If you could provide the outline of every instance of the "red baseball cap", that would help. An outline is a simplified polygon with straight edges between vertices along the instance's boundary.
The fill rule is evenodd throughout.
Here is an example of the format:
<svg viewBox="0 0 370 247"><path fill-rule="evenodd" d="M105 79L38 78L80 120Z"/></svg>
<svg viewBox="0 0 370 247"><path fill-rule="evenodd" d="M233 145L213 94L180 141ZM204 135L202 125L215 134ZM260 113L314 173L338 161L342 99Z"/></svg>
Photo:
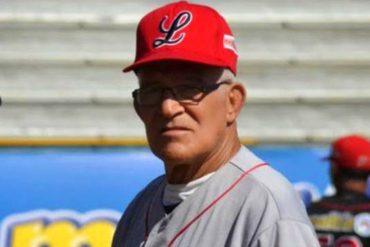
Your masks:
<svg viewBox="0 0 370 247"><path fill-rule="evenodd" d="M343 168L351 170L362 171L370 171L370 144L369 140L364 137L357 135L349 135L340 138L333 142L331 149L331 154L327 159L331 160L336 165Z"/></svg>
<svg viewBox="0 0 370 247"><path fill-rule="evenodd" d="M219 67L229 68L235 75L237 70L237 60L238 56L235 44L235 40L231 30L224 18L215 10L207 6L190 3L186 1L179 1L164 6L154 10L144 16L138 24L136 36L136 57L134 63L123 69L124 72L138 69L141 66L153 62L165 60L178 60L204 64Z"/></svg>

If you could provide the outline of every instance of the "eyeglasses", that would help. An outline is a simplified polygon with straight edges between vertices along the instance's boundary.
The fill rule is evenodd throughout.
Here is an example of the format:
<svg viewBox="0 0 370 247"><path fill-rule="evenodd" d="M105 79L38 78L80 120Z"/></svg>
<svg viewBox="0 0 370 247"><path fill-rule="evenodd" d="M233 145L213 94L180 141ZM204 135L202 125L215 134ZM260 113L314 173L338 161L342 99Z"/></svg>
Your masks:
<svg viewBox="0 0 370 247"><path fill-rule="evenodd" d="M218 89L221 85L226 84L230 84L230 81L223 81L216 84L212 84L200 86L181 85L173 87L153 87L137 89L132 92L132 96L137 104L141 106L151 106L159 104L162 100L164 91L170 91L175 100L183 104L196 104L202 100L207 94L213 91Z"/></svg>

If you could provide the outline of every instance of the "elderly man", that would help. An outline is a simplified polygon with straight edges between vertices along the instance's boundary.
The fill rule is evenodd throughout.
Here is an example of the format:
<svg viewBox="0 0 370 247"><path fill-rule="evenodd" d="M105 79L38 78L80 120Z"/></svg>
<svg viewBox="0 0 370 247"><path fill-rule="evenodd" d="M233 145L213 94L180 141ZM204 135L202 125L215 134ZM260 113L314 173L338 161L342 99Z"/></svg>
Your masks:
<svg viewBox="0 0 370 247"><path fill-rule="evenodd" d="M120 221L116 230L112 247L134 247L138 246L155 247L177 246L186 247L245 246L274 247L309 247L318 246L315 234L300 200L288 181L239 143L236 120L245 102L246 94L244 87L235 80L237 57L233 34L224 19L214 10L208 7L181 1L164 6L149 13L140 21L137 31L137 46L135 62L123 71L134 70L138 78L140 88L133 92L135 110L145 125L148 141L152 152L164 162L166 175L156 179L140 192L129 206Z"/></svg>

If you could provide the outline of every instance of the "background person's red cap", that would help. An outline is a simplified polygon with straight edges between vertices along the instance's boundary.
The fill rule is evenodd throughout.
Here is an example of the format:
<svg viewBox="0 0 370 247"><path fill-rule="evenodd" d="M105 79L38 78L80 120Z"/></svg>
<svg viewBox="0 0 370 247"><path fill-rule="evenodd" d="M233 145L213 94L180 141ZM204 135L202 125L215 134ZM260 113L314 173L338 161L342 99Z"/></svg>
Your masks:
<svg viewBox="0 0 370 247"><path fill-rule="evenodd" d="M370 144L369 140L364 137L357 135L349 135L340 138L333 142L331 148L331 155L326 159L333 161L335 165L349 170L360 171L370 171Z"/></svg>
<svg viewBox="0 0 370 247"><path fill-rule="evenodd" d="M179 60L204 64L219 67L229 68L235 75L237 68L237 54L234 37L228 25L223 17L215 10L207 6L189 3L185 1L179 1L159 8L149 13L142 18L137 28L136 39L136 55L135 62L123 70L125 72L135 70L141 66L152 62L164 60Z"/></svg>

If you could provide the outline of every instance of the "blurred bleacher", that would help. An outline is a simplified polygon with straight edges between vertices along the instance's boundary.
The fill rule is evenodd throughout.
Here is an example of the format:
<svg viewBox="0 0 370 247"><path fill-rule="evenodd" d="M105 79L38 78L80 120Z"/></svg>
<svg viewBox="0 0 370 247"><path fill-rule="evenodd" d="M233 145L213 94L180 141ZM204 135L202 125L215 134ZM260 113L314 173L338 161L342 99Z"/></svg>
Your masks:
<svg viewBox="0 0 370 247"><path fill-rule="evenodd" d="M124 142L142 140L145 136L144 128L132 107L131 91L138 86L134 74L121 74L121 69L133 60L136 22L148 11L170 1L156 0L82 0L78 1L66 0L13 0L0 2L0 95L3 99L3 105L0 109L0 144L9 143L13 140L79 138L83 140L120 140ZM236 36L240 56L238 77L246 85L248 92L248 102L239 119L239 131L244 142L271 143L326 143L336 136L355 132L370 136L370 0L254 0L208 0L195 2L208 4L219 10L230 23Z"/></svg>

